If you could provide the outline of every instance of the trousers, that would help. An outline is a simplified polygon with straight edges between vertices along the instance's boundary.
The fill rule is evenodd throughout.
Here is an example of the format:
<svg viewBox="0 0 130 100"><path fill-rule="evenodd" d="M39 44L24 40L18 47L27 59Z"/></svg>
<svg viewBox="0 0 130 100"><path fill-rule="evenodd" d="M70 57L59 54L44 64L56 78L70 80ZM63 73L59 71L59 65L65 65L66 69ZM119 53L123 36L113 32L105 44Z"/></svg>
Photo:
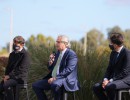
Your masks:
<svg viewBox="0 0 130 100"><path fill-rule="evenodd" d="M62 88L64 79L58 79L52 82L52 84L50 84L48 83L48 79L41 79L43 80L39 80L33 83L32 86L33 89L36 94L36 95L38 99L39 100L48 100L47 96L46 95L44 90L52 90L54 95L54 100L61 100L62 91L61 86Z"/></svg>
<svg viewBox="0 0 130 100"><path fill-rule="evenodd" d="M106 85L105 89L103 88L102 87L102 83L97 83L93 86L93 90L95 94L98 98L100 100L116 100L116 96L117 90L121 89L130 88L130 85L129 85L125 83L121 80L118 80L111 82Z"/></svg>
<svg viewBox="0 0 130 100"><path fill-rule="evenodd" d="M17 84L17 81L13 79L10 79L5 82L2 81L0 84L0 100L13 100L14 96L13 98L13 86L14 88Z"/></svg>

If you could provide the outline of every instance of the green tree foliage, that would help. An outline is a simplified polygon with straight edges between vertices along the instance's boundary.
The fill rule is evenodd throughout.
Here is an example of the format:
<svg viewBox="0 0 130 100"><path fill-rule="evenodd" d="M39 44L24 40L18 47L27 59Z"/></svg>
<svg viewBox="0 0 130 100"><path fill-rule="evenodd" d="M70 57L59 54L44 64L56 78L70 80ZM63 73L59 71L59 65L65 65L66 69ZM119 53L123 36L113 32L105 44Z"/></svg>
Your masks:
<svg viewBox="0 0 130 100"><path fill-rule="evenodd" d="M90 30L90 31L86 33L86 42L85 40L86 44L85 42L87 49L87 50L96 49L98 46L103 44L104 42L104 37L103 32L102 34L99 30L95 29L94 29ZM81 40L83 44L85 39L85 38L82 38Z"/></svg>
<svg viewBox="0 0 130 100"><path fill-rule="evenodd" d="M53 47L55 43L54 39L50 36L46 38L46 44L49 46Z"/></svg>
<svg viewBox="0 0 130 100"><path fill-rule="evenodd" d="M6 57L0 57L0 83L3 75L4 75L5 67L7 66L8 58Z"/></svg>
<svg viewBox="0 0 130 100"><path fill-rule="evenodd" d="M36 38L36 42L43 44L47 43L46 42L46 38L43 34L39 33L41 34L38 34Z"/></svg>
<svg viewBox="0 0 130 100"><path fill-rule="evenodd" d="M108 28L108 40L109 38L112 34L113 32L113 34L116 33L121 33L124 37L124 45L128 48L130 48L130 44L129 46L130 40L130 29L126 29L124 32L119 26L116 26L112 28Z"/></svg>
<svg viewBox="0 0 130 100"><path fill-rule="evenodd" d="M122 33L123 34L124 33L120 27L118 26L114 26L113 28L109 28L107 29L108 33L108 39L110 37L112 33Z"/></svg>
<svg viewBox="0 0 130 100"><path fill-rule="evenodd" d="M124 35L125 39L124 42L126 43L124 43L126 47L130 49L130 29L126 29L125 32L125 37Z"/></svg>
<svg viewBox="0 0 130 100"><path fill-rule="evenodd" d="M33 35L31 35L29 39L30 42L32 43L36 41L35 36Z"/></svg>
<svg viewBox="0 0 130 100"><path fill-rule="evenodd" d="M33 45L44 45L46 47L51 46L49 47L53 47L55 43L54 39L53 38L49 36L49 37L44 36L41 32L40 35L39 33L36 37L33 35L32 34L28 40L27 40L26 44L27 48L28 48Z"/></svg>
<svg viewBox="0 0 130 100"><path fill-rule="evenodd" d="M2 50L0 52L0 56L7 55L8 53L8 52L6 48L2 48Z"/></svg>
<svg viewBox="0 0 130 100"><path fill-rule="evenodd" d="M70 44L71 44L71 48L76 49L74 50L81 52L79 51L83 50L83 46L82 42L76 41L71 41ZM82 51L81 53L83 53Z"/></svg>

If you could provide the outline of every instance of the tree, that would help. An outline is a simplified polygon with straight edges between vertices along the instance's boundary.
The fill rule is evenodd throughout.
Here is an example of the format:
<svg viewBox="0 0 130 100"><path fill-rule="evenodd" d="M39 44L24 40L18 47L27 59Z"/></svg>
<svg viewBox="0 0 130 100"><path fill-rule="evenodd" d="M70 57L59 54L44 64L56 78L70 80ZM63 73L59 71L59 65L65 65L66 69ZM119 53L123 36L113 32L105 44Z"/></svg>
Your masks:
<svg viewBox="0 0 130 100"><path fill-rule="evenodd" d="M109 38L110 37L112 33L122 33L123 34L124 33L120 27L118 26L114 26L113 28L109 28L107 29L108 33L108 40Z"/></svg>
<svg viewBox="0 0 130 100"><path fill-rule="evenodd" d="M34 35L31 35L29 39L27 40L26 45L28 49L30 46L36 46L34 45L45 47L43 46L50 47L48 46L52 47L53 46L54 48L54 43L55 43L53 38L51 36L47 37L45 36L41 33L39 34L35 37Z"/></svg>
<svg viewBox="0 0 130 100"><path fill-rule="evenodd" d="M55 42L53 38L50 36L46 38L46 44L49 46L54 46Z"/></svg>
<svg viewBox="0 0 130 100"><path fill-rule="evenodd" d="M125 38L124 43L127 48L130 48L130 29L126 29L125 32L124 36Z"/></svg>
<svg viewBox="0 0 130 100"><path fill-rule="evenodd" d="M32 43L36 41L36 39L34 35L31 35L29 39L30 42Z"/></svg>
<svg viewBox="0 0 130 100"><path fill-rule="evenodd" d="M31 37L26 41L26 46L28 47L32 44L36 42L36 39L34 35L29 36Z"/></svg>
<svg viewBox="0 0 130 100"><path fill-rule="evenodd" d="M98 48L96 47L102 44L103 44L104 39L104 35L98 30L97 29L93 29L89 31L86 35L86 43L85 43L87 46L87 50L92 49ZM82 43L84 43L84 38L81 39Z"/></svg>
<svg viewBox="0 0 130 100"><path fill-rule="evenodd" d="M46 37L42 34L41 33L37 35L36 40L38 44L45 44L46 42Z"/></svg>

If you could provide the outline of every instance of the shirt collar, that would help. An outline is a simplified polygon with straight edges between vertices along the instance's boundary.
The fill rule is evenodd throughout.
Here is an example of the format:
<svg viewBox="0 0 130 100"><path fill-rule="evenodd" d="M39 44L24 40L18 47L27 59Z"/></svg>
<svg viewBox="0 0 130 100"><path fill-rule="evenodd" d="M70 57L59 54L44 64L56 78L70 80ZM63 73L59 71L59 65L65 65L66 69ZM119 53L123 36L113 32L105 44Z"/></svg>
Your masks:
<svg viewBox="0 0 130 100"><path fill-rule="evenodd" d="M17 51L14 52L16 53L21 52L23 49L23 47L21 48Z"/></svg>
<svg viewBox="0 0 130 100"><path fill-rule="evenodd" d="M117 52L120 53L122 49L124 46L121 46Z"/></svg>
<svg viewBox="0 0 130 100"><path fill-rule="evenodd" d="M62 52L61 50L62 56L62 58L65 52L66 52L67 48L65 48Z"/></svg>
<svg viewBox="0 0 130 100"><path fill-rule="evenodd" d="M22 51L23 47L21 48L19 48L21 49L17 51Z"/></svg>

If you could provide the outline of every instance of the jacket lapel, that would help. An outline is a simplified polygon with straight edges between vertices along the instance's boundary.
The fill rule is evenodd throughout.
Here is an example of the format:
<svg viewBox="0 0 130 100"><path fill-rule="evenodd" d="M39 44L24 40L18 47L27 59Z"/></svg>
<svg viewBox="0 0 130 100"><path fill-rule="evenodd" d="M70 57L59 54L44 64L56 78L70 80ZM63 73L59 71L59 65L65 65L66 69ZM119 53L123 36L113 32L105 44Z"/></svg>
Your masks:
<svg viewBox="0 0 130 100"><path fill-rule="evenodd" d="M119 54L118 59L117 57L116 65L124 55L125 53L124 54L125 49L124 46Z"/></svg>
<svg viewBox="0 0 130 100"><path fill-rule="evenodd" d="M19 58L18 58L16 63L15 64L14 68L17 67L18 64L21 60L22 59L25 52L25 51L24 47L20 53L19 51L20 55L19 53Z"/></svg>
<svg viewBox="0 0 130 100"><path fill-rule="evenodd" d="M67 49L64 54L61 61L60 66L60 70L65 66L63 66L66 62L66 58L69 52L69 49Z"/></svg>
<svg viewBox="0 0 130 100"><path fill-rule="evenodd" d="M55 55L55 59L53 65L52 63L53 68L52 66L52 72L54 68L58 59L60 52L58 50Z"/></svg>

